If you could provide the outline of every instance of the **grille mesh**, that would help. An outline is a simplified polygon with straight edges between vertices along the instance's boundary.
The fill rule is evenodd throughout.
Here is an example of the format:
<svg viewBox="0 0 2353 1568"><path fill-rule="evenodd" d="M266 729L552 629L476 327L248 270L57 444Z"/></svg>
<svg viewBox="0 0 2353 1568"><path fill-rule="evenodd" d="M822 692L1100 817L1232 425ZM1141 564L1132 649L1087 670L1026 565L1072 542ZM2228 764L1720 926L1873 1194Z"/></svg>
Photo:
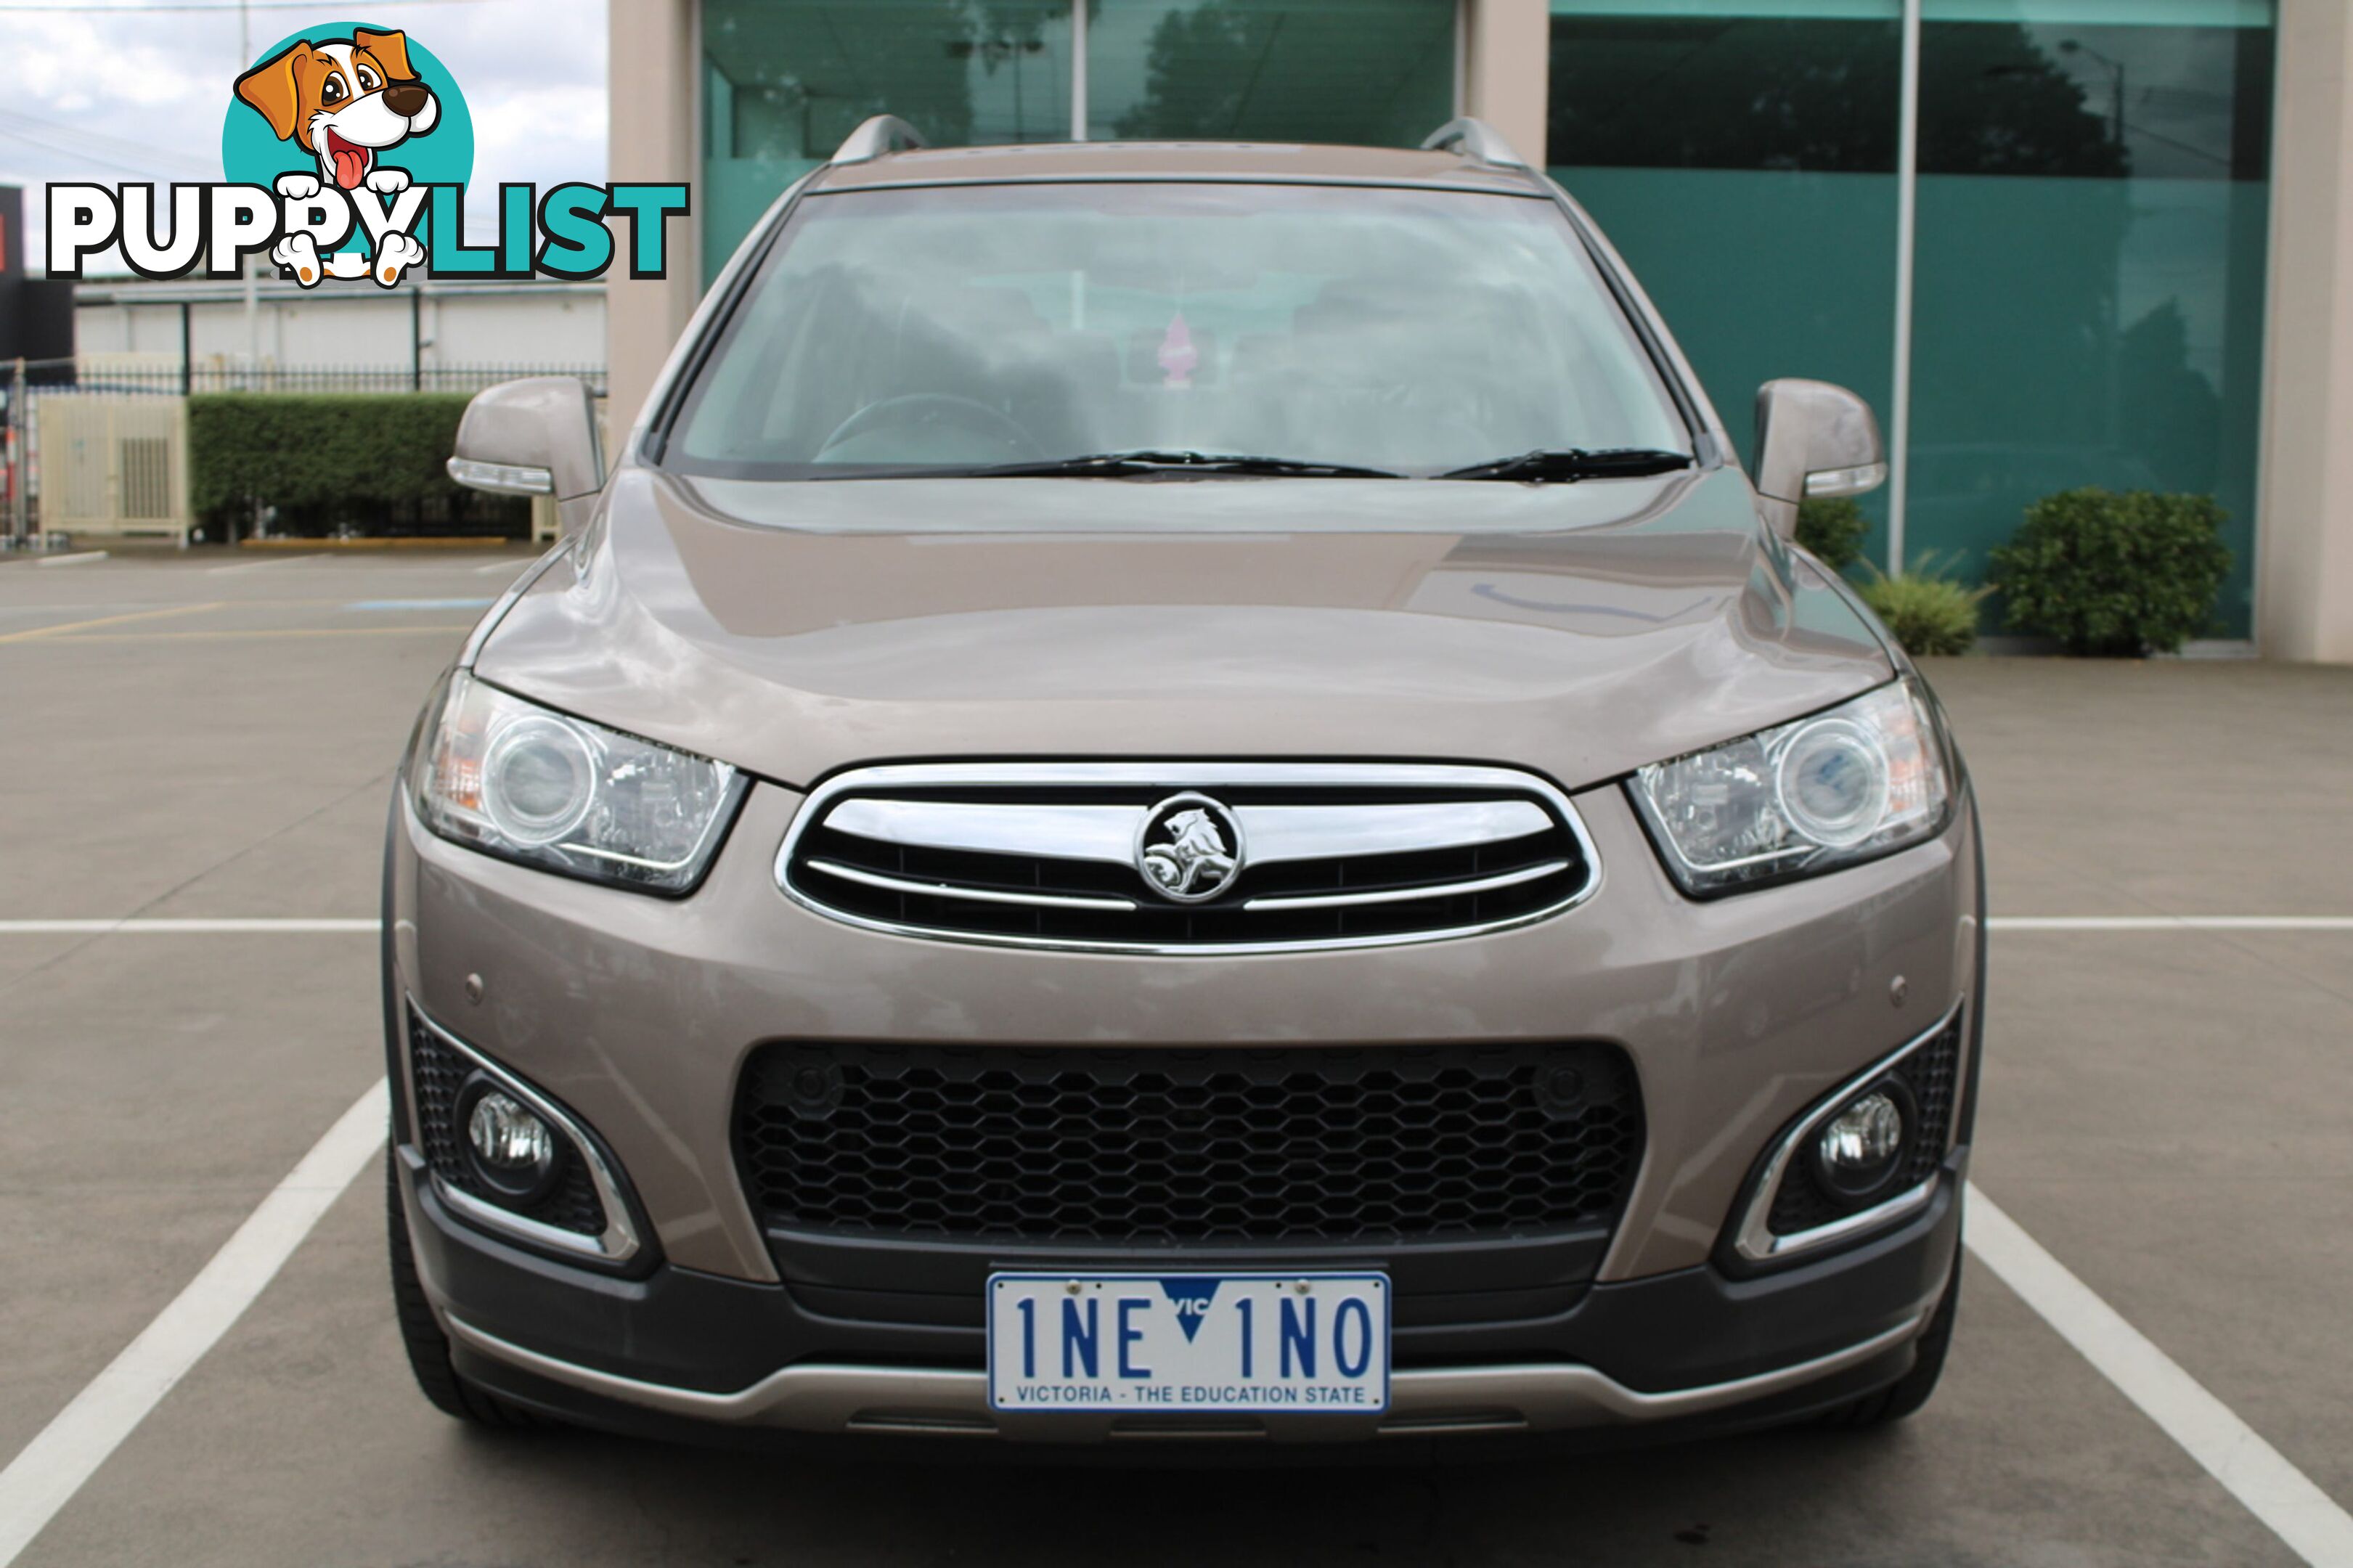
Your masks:
<svg viewBox="0 0 2353 1568"><path fill-rule="evenodd" d="M1936 1036L1904 1059L1891 1073L1909 1089L1918 1110L1919 1127L1928 1133L1915 1139L1903 1175L1890 1192L1906 1191L1935 1175L1950 1148L1950 1131L1957 1093L1965 1015L1959 1011ZM1769 1228L1777 1237L1798 1234L1841 1218L1855 1207L1827 1192L1814 1177L1809 1162L1801 1156L1789 1164L1767 1216Z"/></svg>
<svg viewBox="0 0 2353 1568"><path fill-rule="evenodd" d="M748 1194L770 1227L918 1237L998 1237L1060 1243L1145 1244L1404 1240L1518 1234L1608 1223L1619 1213L1641 1160L1643 1124L1634 1073L1616 1048L1581 1043L1522 1047L1169 1049L835 1047L777 1043L754 1053L739 1091L735 1140Z"/></svg>
<svg viewBox="0 0 2353 1568"><path fill-rule="evenodd" d="M545 1225L587 1236L600 1236L607 1226L604 1208L585 1165L564 1136L555 1138L562 1177L548 1194L529 1206L518 1208L478 1181L465 1154L456 1112L459 1091L475 1068L413 1017L408 1022L412 1073L421 1151L429 1167L447 1185Z"/></svg>

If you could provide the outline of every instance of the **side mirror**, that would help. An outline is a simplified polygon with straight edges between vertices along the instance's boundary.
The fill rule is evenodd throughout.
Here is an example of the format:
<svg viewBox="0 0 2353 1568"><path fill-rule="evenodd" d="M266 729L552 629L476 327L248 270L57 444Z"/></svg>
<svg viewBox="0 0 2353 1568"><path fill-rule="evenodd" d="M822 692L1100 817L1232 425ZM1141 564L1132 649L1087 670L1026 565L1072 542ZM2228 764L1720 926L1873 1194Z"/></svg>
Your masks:
<svg viewBox="0 0 2353 1568"><path fill-rule="evenodd" d="M604 479L593 395L585 383L574 377L546 376L514 380L489 387L473 397L461 420L447 472L459 484L493 493L550 498L557 503L564 534L569 536L585 526Z"/></svg>
<svg viewBox="0 0 2353 1568"><path fill-rule="evenodd" d="M1808 498L1859 495L1885 482L1887 468L1879 428L1868 405L1852 392L1825 382L1784 377L1766 383L1758 391L1756 406L1756 487L1775 530L1785 538L1794 536L1798 504Z"/></svg>

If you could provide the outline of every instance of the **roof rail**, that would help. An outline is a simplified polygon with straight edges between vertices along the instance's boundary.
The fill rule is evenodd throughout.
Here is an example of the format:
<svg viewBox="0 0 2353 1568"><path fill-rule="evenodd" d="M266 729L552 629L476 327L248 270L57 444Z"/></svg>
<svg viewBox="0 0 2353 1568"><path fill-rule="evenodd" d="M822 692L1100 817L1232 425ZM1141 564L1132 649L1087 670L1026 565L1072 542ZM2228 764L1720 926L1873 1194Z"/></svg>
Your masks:
<svg viewBox="0 0 2353 1568"><path fill-rule="evenodd" d="M860 163L898 150L927 148L928 142L909 122L894 115L879 114L863 121L844 141L828 161L832 166Z"/></svg>
<svg viewBox="0 0 2353 1568"><path fill-rule="evenodd" d="M1449 121L1422 142L1423 150L1455 151L1475 161L1493 165L1525 168L1530 166L1493 127L1479 119L1466 116Z"/></svg>

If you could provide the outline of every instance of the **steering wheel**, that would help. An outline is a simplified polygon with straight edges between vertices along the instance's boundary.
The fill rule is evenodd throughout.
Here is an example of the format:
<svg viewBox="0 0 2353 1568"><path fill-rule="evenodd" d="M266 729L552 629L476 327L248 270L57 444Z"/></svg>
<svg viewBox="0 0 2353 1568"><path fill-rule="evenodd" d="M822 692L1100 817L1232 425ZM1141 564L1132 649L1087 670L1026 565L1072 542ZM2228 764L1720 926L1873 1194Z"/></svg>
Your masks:
<svg viewBox="0 0 2353 1568"><path fill-rule="evenodd" d="M846 445L878 427L902 426L913 431L924 426L957 426L973 434L993 436L1006 447L1005 460L1023 460L1041 457L1041 451L1030 432L1005 413L975 398L946 393L919 392L888 396L855 411L828 435L817 452L816 460L821 461Z"/></svg>

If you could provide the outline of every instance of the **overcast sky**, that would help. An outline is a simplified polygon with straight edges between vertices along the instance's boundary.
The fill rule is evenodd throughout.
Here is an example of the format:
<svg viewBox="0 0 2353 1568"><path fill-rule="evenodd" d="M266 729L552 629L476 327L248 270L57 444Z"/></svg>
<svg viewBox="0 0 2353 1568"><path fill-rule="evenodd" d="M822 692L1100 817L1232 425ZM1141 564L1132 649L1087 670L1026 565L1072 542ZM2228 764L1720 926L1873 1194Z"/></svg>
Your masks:
<svg viewBox="0 0 2353 1568"><path fill-rule="evenodd" d="M240 50L240 14L234 0L100 0L69 5L42 0L0 0L0 184L25 185L30 257L39 255L48 181L216 181L224 177L217 150L234 79L250 61ZM252 0L248 24L253 55L288 34L348 37L350 22L404 30L439 58L459 84L472 114L477 147L473 187L487 218L500 181L602 181L607 160L606 0L386 0L371 7Z"/></svg>

